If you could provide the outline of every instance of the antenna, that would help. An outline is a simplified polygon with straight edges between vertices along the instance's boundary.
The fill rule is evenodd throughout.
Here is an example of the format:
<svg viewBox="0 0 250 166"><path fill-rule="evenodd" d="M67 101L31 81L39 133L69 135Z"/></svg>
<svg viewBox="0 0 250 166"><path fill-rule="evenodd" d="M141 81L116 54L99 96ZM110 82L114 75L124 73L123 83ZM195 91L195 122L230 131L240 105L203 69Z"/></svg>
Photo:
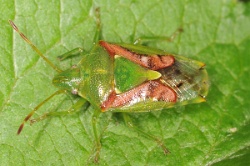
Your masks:
<svg viewBox="0 0 250 166"><path fill-rule="evenodd" d="M12 27L15 31L19 33L19 34L32 48L37 54L41 57L55 70L60 73L61 72L63 71L56 66L42 54L40 50L26 37L23 33L19 31L18 27L10 20L9 21L9 22Z"/></svg>
<svg viewBox="0 0 250 166"><path fill-rule="evenodd" d="M57 91L51 95L35 107L25 118L19 128L17 132L18 136L20 134L24 126L24 125L32 116L38 109L52 98L55 96L59 94L67 92L64 90L59 90Z"/></svg>

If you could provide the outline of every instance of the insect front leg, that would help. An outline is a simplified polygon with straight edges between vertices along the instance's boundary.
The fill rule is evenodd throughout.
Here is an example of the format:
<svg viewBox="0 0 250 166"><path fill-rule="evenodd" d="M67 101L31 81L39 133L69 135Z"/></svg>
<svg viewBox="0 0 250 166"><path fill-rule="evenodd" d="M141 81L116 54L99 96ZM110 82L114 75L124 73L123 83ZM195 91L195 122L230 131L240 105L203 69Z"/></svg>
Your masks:
<svg viewBox="0 0 250 166"><path fill-rule="evenodd" d="M134 125L131 119L127 113L122 113L124 120L127 126L133 129L137 132L148 138L153 140L162 148L165 155L169 153L171 152L166 148L166 146L164 144L164 142L158 138L142 130Z"/></svg>
<svg viewBox="0 0 250 166"><path fill-rule="evenodd" d="M77 102L70 107L67 111L54 112L50 112L46 113L41 116L37 118L33 119L30 120L30 124L32 124L36 122L38 122L47 118L55 116L63 116L79 112L81 109L82 107L84 110L88 108L89 104L84 98L80 98Z"/></svg>
<svg viewBox="0 0 250 166"><path fill-rule="evenodd" d="M29 120L36 111L43 105L55 96L63 93L67 93L66 92L65 90L59 90L57 91L51 95L35 107L25 118L19 128L17 132L17 134L20 134L23 128L25 123Z"/></svg>
<svg viewBox="0 0 250 166"><path fill-rule="evenodd" d="M59 60L63 60L69 57L77 56L78 55L82 53L83 51L83 49L79 47L77 48L76 48L61 55L57 57Z"/></svg>
<svg viewBox="0 0 250 166"><path fill-rule="evenodd" d="M101 38L101 22L100 13L100 9L98 6L95 10L95 14L94 12L95 16L96 24L96 29L97 29L95 34L94 41L95 43L99 43L98 42Z"/></svg>

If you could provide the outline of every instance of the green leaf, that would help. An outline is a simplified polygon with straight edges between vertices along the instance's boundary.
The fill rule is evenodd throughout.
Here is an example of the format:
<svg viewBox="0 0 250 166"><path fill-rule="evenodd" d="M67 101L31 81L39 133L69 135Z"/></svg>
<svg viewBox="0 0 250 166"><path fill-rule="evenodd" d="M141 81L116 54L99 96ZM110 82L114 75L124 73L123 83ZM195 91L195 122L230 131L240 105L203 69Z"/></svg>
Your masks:
<svg viewBox="0 0 250 166"><path fill-rule="evenodd" d="M221 1L215 0L191 0L185 1L157 0L147 1L143 0L67 1L13 1L1 0L0 22L1 26L0 31L1 44L0 55L0 136L0 160L2 165L92 165L93 148L95 141L91 123L93 113L91 109L67 116L48 118L31 126L26 124L22 133L18 137L16 133L18 128L24 118L33 108L56 90L50 82L56 72L33 51L8 24L8 19L12 19L22 32L55 64L65 69L77 62L80 58L66 60L62 62L56 61L57 56L77 47L82 47L86 50L90 50L93 44L97 26L96 25L95 9L99 6L100 10L102 39L108 41L130 43L141 37L170 36L181 26L185 32L180 34L171 42L164 42L160 41L146 43L150 46L205 62L211 83L210 91L206 103L196 104L155 112L147 113L131 114L132 119L138 127L162 140L171 152L166 157L159 146L154 142L126 126L120 117L111 113L103 113L98 120L98 132L101 136L102 147L99 161L100 165L249 165L250 143L250 64L250 9L250 3L246 1L228 0ZM60 95L41 107L34 117L38 117L46 112L66 110L71 104L70 98L64 95Z"/></svg>

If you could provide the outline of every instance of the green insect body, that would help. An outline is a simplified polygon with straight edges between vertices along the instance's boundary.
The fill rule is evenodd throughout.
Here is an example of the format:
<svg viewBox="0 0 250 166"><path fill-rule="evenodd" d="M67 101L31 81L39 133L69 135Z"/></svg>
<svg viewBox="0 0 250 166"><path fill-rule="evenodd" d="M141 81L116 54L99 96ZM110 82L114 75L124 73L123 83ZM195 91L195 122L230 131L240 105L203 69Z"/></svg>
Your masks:
<svg viewBox="0 0 250 166"><path fill-rule="evenodd" d="M173 55L160 51L160 50L152 52L149 54L146 53L142 54L145 47L141 46L137 48L132 45L127 45L123 46L116 44L111 44L101 40L93 49L91 53L87 55L84 55L80 63L68 71L64 71L55 76L53 83L60 88L66 88L67 90L84 98L94 106L101 111L130 112L141 112L158 110L184 104L204 102L208 91L208 78L206 70L204 68L205 64L197 61L192 60L179 56ZM135 63L138 62L142 64Z"/></svg>
<svg viewBox="0 0 250 166"><path fill-rule="evenodd" d="M50 62L18 29L14 23L10 21L11 26L20 34L20 36L51 66L59 73L53 79L52 83L60 89L42 102L24 119L18 130L18 135L23 130L24 123L28 121L37 109L38 109L46 102L56 95L62 93L69 92L81 98L70 108L73 110L78 109L86 103L90 103L94 107L97 112L105 112L109 111L118 112L144 112L160 110L173 107L173 106L204 102L209 89L208 76L204 63L181 56L170 54L160 50L139 45L123 44L112 44L105 41L99 41L88 54L84 54L81 50L75 49L61 56L62 60L66 58L71 54L79 53L83 55L80 62L69 69L63 71ZM93 126L96 140L97 152L95 159L97 162L101 145L97 135L96 127ZM163 143L154 137L138 129L136 130L153 139L163 148L165 154L168 152ZM53 115L53 113L47 113L39 119L45 118L48 114ZM32 123L38 120L31 120ZM127 117L124 121L128 121Z"/></svg>

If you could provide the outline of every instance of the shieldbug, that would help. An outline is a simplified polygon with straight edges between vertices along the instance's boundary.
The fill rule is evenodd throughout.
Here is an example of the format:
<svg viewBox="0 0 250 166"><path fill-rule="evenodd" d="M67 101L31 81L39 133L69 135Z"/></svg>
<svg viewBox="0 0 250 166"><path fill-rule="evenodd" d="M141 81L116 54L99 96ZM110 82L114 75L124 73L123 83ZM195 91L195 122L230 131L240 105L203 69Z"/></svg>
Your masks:
<svg viewBox="0 0 250 166"><path fill-rule="evenodd" d="M18 32L23 39L54 69L57 71L57 75L53 79L52 83L60 89L43 101L28 114L20 126L17 133L20 134L24 125L29 119L32 123L38 120L30 120L31 117L42 105L56 95L63 93L70 93L79 96L79 100L69 109L72 111L76 110L83 106L91 104L96 109L95 118L102 112L106 112L110 111L117 112L142 112L155 111L180 105L204 102L208 91L208 77L204 63L181 56L170 54L160 50L154 49L139 45L127 44L115 44L100 40L94 45L92 51L88 54L83 55L81 61L76 65L67 70L63 71L57 67L44 56L17 27L12 21L9 21L14 30ZM160 140L149 134L144 132L132 125L131 121L128 116L125 116L125 120L128 125L136 130L153 139L163 148L165 154L169 152ZM96 143L96 148L95 161L98 161L101 146L94 122L93 127ZM59 57L63 59L75 54L82 54L82 50L77 48ZM40 120L52 115L54 113L48 113L40 117Z"/></svg>

